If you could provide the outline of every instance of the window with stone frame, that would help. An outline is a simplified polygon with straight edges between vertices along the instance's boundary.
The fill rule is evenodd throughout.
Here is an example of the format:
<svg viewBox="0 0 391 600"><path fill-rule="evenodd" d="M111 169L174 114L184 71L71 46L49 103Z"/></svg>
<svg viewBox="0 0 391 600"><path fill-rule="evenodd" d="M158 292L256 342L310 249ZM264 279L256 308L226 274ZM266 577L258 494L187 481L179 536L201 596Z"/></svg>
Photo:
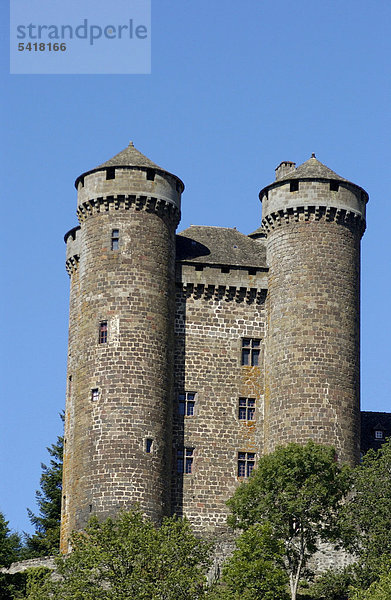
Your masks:
<svg viewBox="0 0 391 600"><path fill-rule="evenodd" d="M238 452L238 477L249 477L254 468L255 464L255 453L251 452Z"/></svg>
<svg viewBox="0 0 391 600"><path fill-rule="evenodd" d="M260 358L261 340L254 338L242 338L241 363L242 366L259 366L260 362Z"/></svg>
<svg viewBox="0 0 391 600"><path fill-rule="evenodd" d="M102 344L107 343L108 326L107 321L101 321L99 325L99 344Z"/></svg>
<svg viewBox="0 0 391 600"><path fill-rule="evenodd" d="M251 421L255 421L255 398L239 398L238 415L239 420Z"/></svg>
<svg viewBox="0 0 391 600"><path fill-rule="evenodd" d="M191 474L193 469L194 448L190 447L182 447L177 449L177 454L176 452L177 460L177 473L182 474Z"/></svg>
<svg viewBox="0 0 391 600"><path fill-rule="evenodd" d="M179 415L184 416L193 416L194 414L196 392L185 392L178 394L178 411Z"/></svg>
<svg viewBox="0 0 391 600"><path fill-rule="evenodd" d="M111 241L111 250L115 250L114 251L119 249L119 231L118 229L114 229L112 230Z"/></svg>
<svg viewBox="0 0 391 600"><path fill-rule="evenodd" d="M91 391L91 401L95 402L98 401L99 397L99 389L97 388L93 388Z"/></svg>

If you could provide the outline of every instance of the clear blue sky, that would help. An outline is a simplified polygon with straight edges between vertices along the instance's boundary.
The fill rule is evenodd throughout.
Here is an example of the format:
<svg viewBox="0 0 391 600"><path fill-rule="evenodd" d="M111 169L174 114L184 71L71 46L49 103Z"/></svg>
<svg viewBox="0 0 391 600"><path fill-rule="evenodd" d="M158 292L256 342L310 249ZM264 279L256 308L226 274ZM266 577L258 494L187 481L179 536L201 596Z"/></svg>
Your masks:
<svg viewBox="0 0 391 600"><path fill-rule="evenodd" d="M1 318L1 437L0 508L14 529L31 531L25 507L35 508L34 495L41 474L40 463L48 460L46 449L62 430L58 415L64 406L69 282L65 271L63 234L75 224L76 193L72 183L78 175L118 153L132 139L139 150L186 182L181 230L191 224L234 226L246 234L260 225L259 189L274 180L274 169L282 159L303 163L314 151L319 159L342 176L369 190L368 225L362 245L362 409L390 411L390 282L391 244L389 235L391 107L391 3L387 0L301 0L294 2L283 0L152 0L152 75L9 75L8 26L8 2L1 0L2 51L1 56L2 273Z"/></svg>

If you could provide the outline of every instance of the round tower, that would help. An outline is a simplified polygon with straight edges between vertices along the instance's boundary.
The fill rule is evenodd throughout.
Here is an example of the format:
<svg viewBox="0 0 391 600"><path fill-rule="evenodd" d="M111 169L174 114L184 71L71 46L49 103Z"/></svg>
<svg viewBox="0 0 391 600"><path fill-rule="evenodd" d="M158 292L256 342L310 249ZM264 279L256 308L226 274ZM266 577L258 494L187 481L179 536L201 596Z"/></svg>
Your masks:
<svg viewBox="0 0 391 600"><path fill-rule="evenodd" d="M365 228L365 211L368 195L363 189L341 177L320 162L313 156L296 169L294 162L283 162L276 170L276 181L260 192L263 216L262 225L267 234L267 258L269 267L268 310L268 328L266 348L265 383L265 451L269 452L289 442L306 443L310 438L317 442L334 446L340 460L353 464L359 460L360 417L359 390L359 306L360 284L360 241Z"/></svg>
<svg viewBox="0 0 391 600"><path fill-rule="evenodd" d="M61 549L66 552L71 530L83 528L91 514L106 517L138 503L146 514L157 520L170 511L169 500L171 468L171 416L173 372L175 233L180 217L180 200L184 185L179 179L152 162L130 144L127 148L102 165L83 174L75 182L78 194L77 212L80 225L66 234L68 271L71 278L69 345L65 433Z"/></svg>

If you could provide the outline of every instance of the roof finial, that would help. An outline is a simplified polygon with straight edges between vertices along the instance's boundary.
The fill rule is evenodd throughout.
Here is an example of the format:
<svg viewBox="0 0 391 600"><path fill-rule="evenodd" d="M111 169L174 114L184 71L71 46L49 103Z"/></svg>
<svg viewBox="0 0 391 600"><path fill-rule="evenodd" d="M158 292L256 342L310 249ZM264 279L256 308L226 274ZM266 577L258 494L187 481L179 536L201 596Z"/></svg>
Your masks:
<svg viewBox="0 0 391 600"><path fill-rule="evenodd" d="M133 141L130 141L129 143L129 147L134 147Z"/></svg>
<svg viewBox="0 0 391 600"><path fill-rule="evenodd" d="M316 158L315 153L312 153L311 158Z"/></svg>

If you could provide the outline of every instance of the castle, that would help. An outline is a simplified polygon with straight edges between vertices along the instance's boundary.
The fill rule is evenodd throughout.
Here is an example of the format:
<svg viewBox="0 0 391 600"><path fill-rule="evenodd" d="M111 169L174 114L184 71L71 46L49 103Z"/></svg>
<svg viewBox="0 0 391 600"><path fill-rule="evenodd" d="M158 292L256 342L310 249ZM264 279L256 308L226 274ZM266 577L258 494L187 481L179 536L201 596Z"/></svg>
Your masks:
<svg viewBox="0 0 391 600"><path fill-rule="evenodd" d="M165 514L187 515L196 531L212 535L225 530L227 510L225 503L242 480L250 475L260 455L290 441L304 443L310 439L335 446L339 460L355 464L360 454L359 337L360 240L365 229L366 192L323 165L314 155L297 169L293 162L282 162L276 170L276 180L259 192L263 212L261 226L248 236L230 228L192 226L177 235L184 182L145 157L132 144L105 163L80 175L76 181L79 225L66 233L67 267L71 282L62 518L62 551L66 551L70 531L84 527L91 514L107 517L138 502L146 514L158 520ZM374 423L376 438L380 438L381 426Z"/></svg>

